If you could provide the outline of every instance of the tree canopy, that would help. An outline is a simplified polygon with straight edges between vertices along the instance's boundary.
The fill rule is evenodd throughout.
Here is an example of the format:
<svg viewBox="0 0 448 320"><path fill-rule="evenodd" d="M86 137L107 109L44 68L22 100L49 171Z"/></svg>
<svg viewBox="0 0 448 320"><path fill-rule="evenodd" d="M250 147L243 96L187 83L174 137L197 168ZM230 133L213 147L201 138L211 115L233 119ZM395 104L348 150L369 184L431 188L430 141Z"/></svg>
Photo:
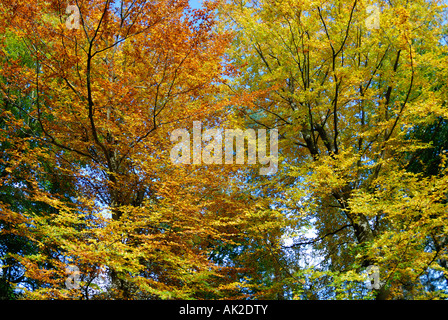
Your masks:
<svg viewBox="0 0 448 320"><path fill-rule="evenodd" d="M370 0L249 0L205 1L200 9L191 8L187 0L77 0L72 3L59 0L4 0L0 5L0 298L10 299L445 299L448 294L448 167L448 92L446 84L448 73L446 7L443 1L433 0L375 2ZM226 129L258 133L257 164L250 163L250 135L232 152L210 147ZM172 160L175 129L191 133L181 152L202 150L202 158L185 165ZM278 156L278 168L265 175L260 173L265 146L260 143L263 130L268 130L269 157ZM210 156L245 154L246 163L206 162L205 151ZM193 125L201 122L202 133Z"/></svg>

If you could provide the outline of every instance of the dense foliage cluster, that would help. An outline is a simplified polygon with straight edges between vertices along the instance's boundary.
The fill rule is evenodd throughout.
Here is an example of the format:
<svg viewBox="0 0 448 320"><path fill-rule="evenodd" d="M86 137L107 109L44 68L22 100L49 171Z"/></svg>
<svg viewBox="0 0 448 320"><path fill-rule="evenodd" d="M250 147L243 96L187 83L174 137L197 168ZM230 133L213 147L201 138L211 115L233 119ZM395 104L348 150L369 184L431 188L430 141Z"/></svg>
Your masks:
<svg viewBox="0 0 448 320"><path fill-rule="evenodd" d="M205 1L200 9L192 9L186 0L76 0L69 4L61 0L1 0L0 11L0 299L445 299L448 295L448 85L448 53L445 3L437 0L396 1L348 0L253 0ZM259 164L177 164L170 158L172 130L183 128L192 131L193 121L201 121L203 128L278 129L278 171L269 175L259 175ZM374 287L370 284L372 265L377 272Z"/></svg>

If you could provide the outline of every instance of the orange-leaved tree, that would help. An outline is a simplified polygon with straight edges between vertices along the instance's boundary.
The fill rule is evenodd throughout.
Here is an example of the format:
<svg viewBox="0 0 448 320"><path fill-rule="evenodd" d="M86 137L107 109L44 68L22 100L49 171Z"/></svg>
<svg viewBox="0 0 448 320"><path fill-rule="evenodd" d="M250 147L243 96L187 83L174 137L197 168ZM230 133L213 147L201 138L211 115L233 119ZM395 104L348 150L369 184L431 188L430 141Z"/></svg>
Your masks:
<svg viewBox="0 0 448 320"><path fill-rule="evenodd" d="M31 102L24 111L27 122L4 108L2 118L7 124L2 132L2 139L13 143L17 151L8 160L9 173L23 166L29 168L23 175L25 195L31 202L44 204L52 209L37 212L31 208L21 210L2 203L2 219L14 225L14 233L27 238L39 249L32 254L11 254L23 267L26 277L38 284L25 290L25 298L166 298L219 297L232 293L235 287L232 270L219 267L209 256L214 247L233 241L241 219L234 219L245 205L225 189L234 166L211 166L175 165L170 158L170 133L177 128L190 128L194 119L210 126L216 125L223 114L220 89L223 79L231 70L221 58L230 40L230 34L216 30L214 14L216 3L205 2L202 9L192 10L184 0L139 1L77 0L72 3L59 0L37 2L25 1L3 1L0 7L0 28L5 35L23 45L24 55L11 56L4 50L1 70L3 102L18 107L24 98ZM48 184L71 181L71 192L49 192ZM51 169L50 178L37 179L44 163ZM26 138L16 134L17 130L27 131ZM31 63L23 63L26 54Z"/></svg>

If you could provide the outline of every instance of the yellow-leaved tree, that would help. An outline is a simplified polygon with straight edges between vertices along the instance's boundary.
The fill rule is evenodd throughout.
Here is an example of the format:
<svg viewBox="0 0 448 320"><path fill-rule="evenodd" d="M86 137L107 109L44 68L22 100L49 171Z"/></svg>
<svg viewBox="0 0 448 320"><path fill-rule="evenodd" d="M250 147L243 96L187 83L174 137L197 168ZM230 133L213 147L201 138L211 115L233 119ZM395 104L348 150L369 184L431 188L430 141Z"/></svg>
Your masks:
<svg viewBox="0 0 448 320"><path fill-rule="evenodd" d="M439 158L435 175L408 169L420 161L419 155L433 147L431 140L418 139L413 131L429 125L438 130L448 117L447 94L448 59L444 33L444 2L430 0L377 2L368 0L313 1L309 0L233 0L221 9L222 24L236 33L229 55L239 74L229 86L229 92L239 99L232 114L236 122L262 128L277 128L279 132L279 149L282 159L277 175L261 180L253 180L253 188L258 188L271 198L271 205L288 217L283 227L290 239L276 242L274 250L286 249L291 259L279 261L283 267L282 280L299 299L324 298L375 298L379 299L444 297L442 292L425 289L424 278L436 272L447 277L448 176L444 148L435 149L435 156ZM372 290L364 282L369 279Z"/></svg>

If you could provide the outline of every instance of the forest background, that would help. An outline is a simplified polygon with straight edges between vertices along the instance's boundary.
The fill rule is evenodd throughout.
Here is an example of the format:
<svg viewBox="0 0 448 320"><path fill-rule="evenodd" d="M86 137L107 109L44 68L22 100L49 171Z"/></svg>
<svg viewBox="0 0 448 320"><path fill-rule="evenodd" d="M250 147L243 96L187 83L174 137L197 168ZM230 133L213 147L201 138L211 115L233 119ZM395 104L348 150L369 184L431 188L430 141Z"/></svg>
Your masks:
<svg viewBox="0 0 448 320"><path fill-rule="evenodd" d="M448 65L446 4L442 1L300 0L258 0L206 1L191 8L187 0L2 0L0 8L0 295L4 299L446 299L448 294L448 178L447 173L448 139ZM278 130L278 171L269 175L259 175L260 164L175 164L170 159L172 131L182 128L192 131L193 121L200 121L204 129Z"/></svg>

